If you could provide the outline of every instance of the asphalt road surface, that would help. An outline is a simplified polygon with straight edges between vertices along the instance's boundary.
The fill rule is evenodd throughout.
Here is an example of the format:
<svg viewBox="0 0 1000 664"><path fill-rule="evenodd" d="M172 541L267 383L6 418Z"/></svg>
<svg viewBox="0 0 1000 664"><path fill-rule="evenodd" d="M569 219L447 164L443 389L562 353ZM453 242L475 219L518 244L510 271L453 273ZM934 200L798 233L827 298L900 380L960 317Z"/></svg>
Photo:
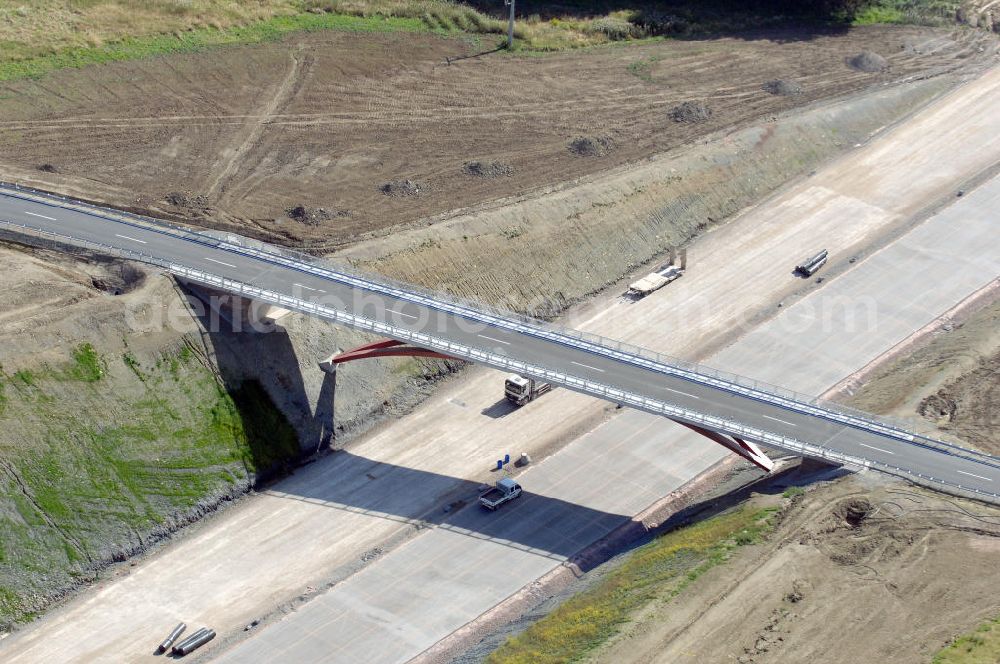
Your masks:
<svg viewBox="0 0 1000 664"><path fill-rule="evenodd" d="M935 478L945 483L991 494L1000 494L1000 459L991 456L951 452L893 435L846 424L824 416L803 412L679 376L671 375L629 361L498 325L455 315L435 306L357 288L333 275L322 275L241 252L238 247L219 246L213 241L201 242L145 226L107 217L97 209L86 211L23 198L0 192L0 219L92 243L150 255L167 262L372 319L462 345L488 351L580 379L608 385L636 395L703 414L735 421L745 426L801 442L831 449L848 456Z"/></svg>

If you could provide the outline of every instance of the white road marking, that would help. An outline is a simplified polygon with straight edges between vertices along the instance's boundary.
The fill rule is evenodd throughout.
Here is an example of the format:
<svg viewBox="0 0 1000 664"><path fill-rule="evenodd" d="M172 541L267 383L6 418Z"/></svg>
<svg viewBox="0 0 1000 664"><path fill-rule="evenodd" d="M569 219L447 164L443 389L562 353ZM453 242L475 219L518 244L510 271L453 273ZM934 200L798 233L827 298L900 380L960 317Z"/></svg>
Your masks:
<svg viewBox="0 0 1000 664"><path fill-rule="evenodd" d="M663 387L665 390L697 399L700 399L700 397L689 393L677 390L667 387Z"/></svg>
<svg viewBox="0 0 1000 664"><path fill-rule="evenodd" d="M507 345L511 345L511 342L505 341L491 337L481 334L476 335L488 340Z"/></svg>
<svg viewBox="0 0 1000 664"><path fill-rule="evenodd" d="M310 287L297 283L293 283L294 286L297 286L304 289L312 291L318 291L318 289Z"/></svg>
<svg viewBox="0 0 1000 664"><path fill-rule="evenodd" d="M29 211L25 211L25 214L49 220L56 221L56 219L55 218L40 214L34 213Z"/></svg>
<svg viewBox="0 0 1000 664"><path fill-rule="evenodd" d="M234 265L222 262L215 259L205 257L207 258L204 259L224 266L235 268L237 267Z"/></svg>
<svg viewBox="0 0 1000 664"><path fill-rule="evenodd" d="M956 472L973 477L984 480L989 481L994 481L990 478L970 473L963 471L958 470Z"/></svg>
<svg viewBox="0 0 1000 664"><path fill-rule="evenodd" d="M114 236L124 239L144 244L148 243L146 241L131 237L123 235L117 234Z"/></svg>
<svg viewBox="0 0 1000 664"><path fill-rule="evenodd" d="M417 319L419 317L414 315L413 315L402 312L395 310L390 310L392 314L393 313L398 315L401 316L413 319Z"/></svg>
<svg viewBox="0 0 1000 664"><path fill-rule="evenodd" d="M577 362L573 361L571 361L571 363L579 366L597 371L602 372L602 373L606 370L595 367Z"/></svg>
<svg viewBox="0 0 1000 664"><path fill-rule="evenodd" d="M769 419L786 424L792 426L797 426L797 425L791 422L774 417L766 415L762 415L762 417Z"/></svg>
<svg viewBox="0 0 1000 664"><path fill-rule="evenodd" d="M895 453L884 449L868 445L863 443L859 443L861 446L881 452L892 455Z"/></svg>

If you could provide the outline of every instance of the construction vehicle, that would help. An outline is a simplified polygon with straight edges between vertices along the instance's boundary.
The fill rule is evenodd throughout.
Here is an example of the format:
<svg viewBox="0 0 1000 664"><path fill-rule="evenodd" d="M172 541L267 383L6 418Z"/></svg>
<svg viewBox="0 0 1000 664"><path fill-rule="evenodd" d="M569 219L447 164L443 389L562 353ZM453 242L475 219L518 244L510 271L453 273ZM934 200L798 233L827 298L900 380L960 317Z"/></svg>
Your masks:
<svg viewBox="0 0 1000 664"><path fill-rule="evenodd" d="M629 285L627 295L637 298L644 297L682 276L684 272L682 268L670 264L666 264L656 271Z"/></svg>
<svg viewBox="0 0 1000 664"><path fill-rule="evenodd" d="M531 401L552 389L551 384L543 382L537 381L535 379L515 374L510 374L505 381L505 395L506 399L517 406L521 406Z"/></svg>
<svg viewBox="0 0 1000 664"><path fill-rule="evenodd" d="M503 504L512 500L520 496L522 492L520 485L508 476L496 482L496 485L480 496L479 501L480 505L489 510L493 511Z"/></svg>
<svg viewBox="0 0 1000 664"><path fill-rule="evenodd" d="M827 262L828 255L828 251L825 249L796 266L795 272L805 277L811 277L823 265Z"/></svg>

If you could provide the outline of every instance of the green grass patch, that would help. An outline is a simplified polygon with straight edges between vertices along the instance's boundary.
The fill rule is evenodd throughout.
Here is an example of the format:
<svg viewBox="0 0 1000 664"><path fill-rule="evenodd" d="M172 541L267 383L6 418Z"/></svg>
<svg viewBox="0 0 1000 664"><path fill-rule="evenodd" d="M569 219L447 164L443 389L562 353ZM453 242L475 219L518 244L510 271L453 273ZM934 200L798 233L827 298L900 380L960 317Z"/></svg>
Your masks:
<svg viewBox="0 0 1000 664"><path fill-rule="evenodd" d="M962 636L936 654L932 660L933 664L994 664L1000 661L1000 616L979 626L975 632Z"/></svg>
<svg viewBox="0 0 1000 664"><path fill-rule="evenodd" d="M797 497L802 495L805 493L805 489L801 487L797 486L793 486L786 489L782 494L783 497L789 499Z"/></svg>
<svg viewBox="0 0 1000 664"><path fill-rule="evenodd" d="M953 24L960 4L957 0L873 0L856 9L854 14L847 18L852 25L899 24L905 23L931 25Z"/></svg>
<svg viewBox="0 0 1000 664"><path fill-rule="evenodd" d="M636 611L655 599L666 600L677 595L709 569L725 561L733 547L758 542L773 528L776 509L755 510L743 507L667 533L632 553L625 562L590 589L572 597L520 635L508 640L486 660L490 664L559 664L575 661L609 639Z"/></svg>
<svg viewBox="0 0 1000 664"><path fill-rule="evenodd" d="M66 378L91 383L99 381L104 374L104 370L101 359L92 344L84 343L74 349L72 355L72 364L66 372Z"/></svg>
<svg viewBox="0 0 1000 664"><path fill-rule="evenodd" d="M0 63L0 81L37 77L55 70L145 58L170 54L198 52L210 48L229 45L261 43L280 39L289 33L322 30L335 30L364 33L409 31L407 32L427 32L431 29L418 18L301 13L296 15L275 17L247 25L220 29L205 27L179 33L126 37L114 42L92 46L73 46L42 55L17 58L17 44L6 44L7 56ZM0 50L5 50L5 45L0 42Z"/></svg>
<svg viewBox="0 0 1000 664"><path fill-rule="evenodd" d="M905 14L896 7L876 6L871 6L866 8L857 14L852 21L854 25L890 24L904 22L905 18Z"/></svg>
<svg viewBox="0 0 1000 664"><path fill-rule="evenodd" d="M37 377L31 370L23 369L18 371L13 375L13 379L17 382L25 386L31 387L35 386Z"/></svg>

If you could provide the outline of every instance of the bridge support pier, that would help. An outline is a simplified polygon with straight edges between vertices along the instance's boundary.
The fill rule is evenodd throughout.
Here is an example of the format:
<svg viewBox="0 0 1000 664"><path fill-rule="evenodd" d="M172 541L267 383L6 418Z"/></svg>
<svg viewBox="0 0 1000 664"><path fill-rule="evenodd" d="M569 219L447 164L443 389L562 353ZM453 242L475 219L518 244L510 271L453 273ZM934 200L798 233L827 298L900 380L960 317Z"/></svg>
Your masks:
<svg viewBox="0 0 1000 664"><path fill-rule="evenodd" d="M741 439L734 436L731 437L702 427L679 420L672 420L723 446L767 472L771 472L775 463L761 451L756 444Z"/></svg>
<svg viewBox="0 0 1000 664"><path fill-rule="evenodd" d="M324 411L328 404L329 411L324 420L322 434L316 452L324 445L329 445L335 437L335 409L337 369L338 365L351 361L384 357L414 356L441 359L457 359L431 350L413 346L397 340L385 339L334 354L324 361L319 362L318 366L326 375L321 392L320 400Z"/></svg>

